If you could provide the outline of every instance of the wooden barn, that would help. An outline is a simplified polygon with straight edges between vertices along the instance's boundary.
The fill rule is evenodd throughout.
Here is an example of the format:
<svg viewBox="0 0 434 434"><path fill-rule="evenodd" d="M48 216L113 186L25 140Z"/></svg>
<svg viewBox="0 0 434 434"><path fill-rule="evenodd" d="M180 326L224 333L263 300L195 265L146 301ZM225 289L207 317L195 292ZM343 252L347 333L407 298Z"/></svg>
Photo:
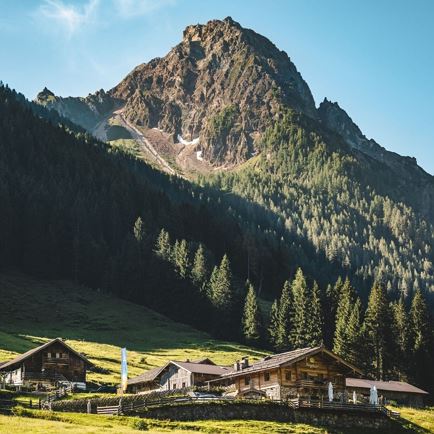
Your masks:
<svg viewBox="0 0 434 434"><path fill-rule="evenodd" d="M296 398L317 399L327 398L329 381L333 386L333 391L336 399L344 399L346 387L346 378L350 376L359 376L361 371L322 346L313 348L306 348L268 356L250 365L247 359L235 363L233 371L223 374L220 379L210 382L211 385L219 385L226 386L231 393L238 397L255 398L262 397L277 400Z"/></svg>
<svg viewBox="0 0 434 434"><path fill-rule="evenodd" d="M86 374L87 370L92 364L89 360L66 344L62 339L56 338L17 357L12 360L6 362L0 363L0 373L3 383L18 388L22 387L39 389L56 386L60 383L69 384L73 387L80 388L86 388Z"/></svg>
<svg viewBox="0 0 434 434"><path fill-rule="evenodd" d="M231 371L230 367L219 366L215 364L210 359L206 358L198 361L170 361L163 366L152 369L138 376L128 380L127 388L127 392L134 393L145 392L155 390L164 390L181 389L199 385L205 385L206 382L221 377L222 375Z"/></svg>

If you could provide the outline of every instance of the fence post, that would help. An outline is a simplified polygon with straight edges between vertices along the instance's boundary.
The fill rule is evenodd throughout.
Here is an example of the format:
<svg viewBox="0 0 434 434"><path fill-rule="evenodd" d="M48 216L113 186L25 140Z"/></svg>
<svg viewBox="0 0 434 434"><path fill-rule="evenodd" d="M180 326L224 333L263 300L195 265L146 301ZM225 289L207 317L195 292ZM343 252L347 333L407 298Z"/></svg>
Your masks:
<svg viewBox="0 0 434 434"><path fill-rule="evenodd" d="M32 399L30 399L29 402L29 407L32 408Z"/></svg>
<svg viewBox="0 0 434 434"><path fill-rule="evenodd" d="M88 399L87 404L87 413L90 414L91 412L91 403L90 399Z"/></svg>

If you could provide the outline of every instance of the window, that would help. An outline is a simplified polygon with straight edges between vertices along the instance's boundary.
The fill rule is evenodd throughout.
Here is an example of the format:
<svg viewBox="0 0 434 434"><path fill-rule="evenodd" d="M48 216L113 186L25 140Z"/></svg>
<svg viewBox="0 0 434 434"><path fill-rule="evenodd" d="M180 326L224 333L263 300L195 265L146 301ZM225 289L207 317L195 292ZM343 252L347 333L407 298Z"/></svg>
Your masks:
<svg viewBox="0 0 434 434"><path fill-rule="evenodd" d="M184 381L182 384L182 388L185 388L186 387L186 383Z"/></svg>
<svg viewBox="0 0 434 434"><path fill-rule="evenodd" d="M49 358L51 358L51 354L49 351L47 354L47 358L51 359Z"/></svg>
<svg viewBox="0 0 434 434"><path fill-rule="evenodd" d="M287 381L291 381L292 377L291 376L291 372L290 370L286 370L285 373L285 380Z"/></svg>
<svg viewBox="0 0 434 434"><path fill-rule="evenodd" d="M270 381L270 374L269 372L265 372L264 375L264 381L266 382Z"/></svg>
<svg viewBox="0 0 434 434"><path fill-rule="evenodd" d="M60 358L61 356L61 354L60 353L56 353L56 359Z"/></svg>
<svg viewBox="0 0 434 434"><path fill-rule="evenodd" d="M250 384L250 376L246 376L245 378L244 376L244 383L246 386Z"/></svg>
<svg viewBox="0 0 434 434"><path fill-rule="evenodd" d="M175 383L172 384L172 389L176 389L177 388L177 384Z"/></svg>

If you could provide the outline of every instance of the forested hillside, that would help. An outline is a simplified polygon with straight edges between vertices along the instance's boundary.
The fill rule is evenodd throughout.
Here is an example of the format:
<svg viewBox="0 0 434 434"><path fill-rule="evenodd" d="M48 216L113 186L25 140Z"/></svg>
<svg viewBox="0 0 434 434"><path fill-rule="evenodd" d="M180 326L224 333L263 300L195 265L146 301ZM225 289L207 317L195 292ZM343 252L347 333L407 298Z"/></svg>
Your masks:
<svg viewBox="0 0 434 434"><path fill-rule="evenodd" d="M343 138L303 115L288 111L282 119L266 130L263 139L257 142L260 149L259 155L234 171L219 173L213 177L201 177L201 184L233 193L271 211L270 222L284 231L288 240L290 261L314 275L321 269L319 274L333 276L340 273L351 276L366 300L368 288L375 279L381 279L393 295L406 297L419 289L432 297L434 293L433 259L434 229L429 217L415 211L416 194L408 185L404 187L396 180L397 174L386 165L356 150L352 150ZM253 206L248 213L256 212Z"/></svg>

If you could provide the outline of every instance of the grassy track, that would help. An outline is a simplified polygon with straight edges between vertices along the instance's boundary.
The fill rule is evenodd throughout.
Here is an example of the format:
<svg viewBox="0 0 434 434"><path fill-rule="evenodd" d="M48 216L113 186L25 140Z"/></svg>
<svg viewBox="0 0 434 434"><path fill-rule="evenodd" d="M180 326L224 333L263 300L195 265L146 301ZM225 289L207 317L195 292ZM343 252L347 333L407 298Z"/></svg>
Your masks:
<svg viewBox="0 0 434 434"><path fill-rule="evenodd" d="M161 315L140 306L120 300L108 295L77 286L69 282L42 282L22 275L4 274L0 276L0 361L7 360L54 337L63 337L75 349L83 353L100 368L107 370L102 372L93 372L89 374L89 381L120 382L120 348L124 346L128 349L129 363L129 375L133 376L153 367L160 365L170 359L180 360L210 357L218 363L231 364L236 359L247 354L253 357L260 357L264 354L235 343L213 340L205 333L199 332L188 326L174 322Z"/></svg>

